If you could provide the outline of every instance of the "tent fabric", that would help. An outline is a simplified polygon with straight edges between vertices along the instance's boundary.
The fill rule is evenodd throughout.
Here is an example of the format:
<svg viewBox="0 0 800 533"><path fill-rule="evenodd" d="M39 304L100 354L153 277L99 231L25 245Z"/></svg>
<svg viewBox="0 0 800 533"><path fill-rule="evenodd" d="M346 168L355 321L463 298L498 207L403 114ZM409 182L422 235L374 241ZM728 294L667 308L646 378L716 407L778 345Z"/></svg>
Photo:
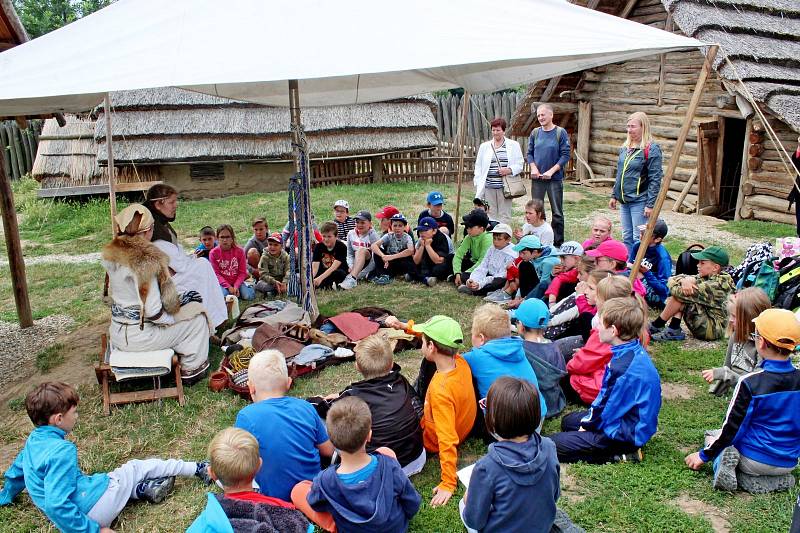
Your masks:
<svg viewBox="0 0 800 533"><path fill-rule="evenodd" d="M364 0L268 2L263 0L123 0L32 41L0 53L0 116L87 111L100 103L105 92L174 86L212 95L270 105L288 106L288 79L299 79L301 106L344 105L380 101L431 91L461 87L474 93L494 91L600 65L664 52L700 47L702 42L557 0L508 0L490 3L480 0L409 0L399 3Z"/></svg>

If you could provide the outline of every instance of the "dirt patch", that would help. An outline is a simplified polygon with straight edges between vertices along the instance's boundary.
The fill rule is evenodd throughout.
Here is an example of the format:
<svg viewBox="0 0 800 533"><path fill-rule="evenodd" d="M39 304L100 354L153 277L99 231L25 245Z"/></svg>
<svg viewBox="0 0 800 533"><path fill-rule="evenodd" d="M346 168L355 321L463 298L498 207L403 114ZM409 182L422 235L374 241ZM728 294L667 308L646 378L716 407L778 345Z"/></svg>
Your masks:
<svg viewBox="0 0 800 533"><path fill-rule="evenodd" d="M0 412L6 411L8 400L22 397L34 386L45 381L57 380L66 382L74 386L90 384L97 384L92 364L100 350L100 336L108 331L108 321L99 322L80 327L74 331L56 340L62 347L63 362L43 374L39 373L32 360L23 364L15 380L5 385L0 392Z"/></svg>
<svg viewBox="0 0 800 533"><path fill-rule="evenodd" d="M693 398L696 394L694 388L686 384L678 383L662 382L661 388L662 390L662 398L669 400L685 400Z"/></svg>
<svg viewBox="0 0 800 533"><path fill-rule="evenodd" d="M64 254L52 254L25 258L25 265L30 266L47 263L71 264L88 263L99 263L100 259L100 252L92 253L76 255ZM0 266L4 266L8 265L8 261L0 259Z"/></svg>
<svg viewBox="0 0 800 533"><path fill-rule="evenodd" d="M715 533L729 533L731 530L731 526L724 512L717 508L705 502L692 498L685 494L680 494L672 503L690 516L700 516L707 519L711 524L712 528Z"/></svg>
<svg viewBox="0 0 800 533"><path fill-rule="evenodd" d="M561 496L571 503L578 503L586 499L588 493L580 487L578 480L574 476L570 474L568 465L561 465Z"/></svg>

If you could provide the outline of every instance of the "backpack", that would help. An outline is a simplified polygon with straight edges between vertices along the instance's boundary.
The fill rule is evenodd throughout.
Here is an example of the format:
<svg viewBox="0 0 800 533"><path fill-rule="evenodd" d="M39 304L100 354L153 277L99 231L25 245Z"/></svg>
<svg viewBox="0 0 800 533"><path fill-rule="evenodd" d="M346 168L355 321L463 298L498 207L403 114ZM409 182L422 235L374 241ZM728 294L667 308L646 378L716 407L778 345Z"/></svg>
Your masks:
<svg viewBox="0 0 800 533"><path fill-rule="evenodd" d="M763 262L767 260L772 260L774 255L772 245L768 242L763 242L759 243L755 243L748 247L744 258L741 263L732 270L731 275L738 288L738 284L741 280L745 271L749 269L754 273L757 272Z"/></svg>
<svg viewBox="0 0 800 533"><path fill-rule="evenodd" d="M761 288L767 295L771 302L775 296L779 281L779 274L771 259L759 262L755 262L748 264L736 285L737 291L747 287L754 287Z"/></svg>
<svg viewBox="0 0 800 533"><path fill-rule="evenodd" d="M558 126L556 126L556 140L558 144L560 144L560 140L564 129ZM538 127L534 129L533 134L533 138L534 146L540 130L541 130L541 127Z"/></svg>
<svg viewBox="0 0 800 533"><path fill-rule="evenodd" d="M779 278L773 302L773 307L784 309L793 310L800 306L800 256L796 256L782 259L778 265L778 270Z"/></svg>
<svg viewBox="0 0 800 533"><path fill-rule="evenodd" d="M703 250L704 246L701 244L696 243L691 245L684 251L678 255L675 265L675 275L685 274L686 275L697 275L697 268L699 261L693 258L691 254Z"/></svg>

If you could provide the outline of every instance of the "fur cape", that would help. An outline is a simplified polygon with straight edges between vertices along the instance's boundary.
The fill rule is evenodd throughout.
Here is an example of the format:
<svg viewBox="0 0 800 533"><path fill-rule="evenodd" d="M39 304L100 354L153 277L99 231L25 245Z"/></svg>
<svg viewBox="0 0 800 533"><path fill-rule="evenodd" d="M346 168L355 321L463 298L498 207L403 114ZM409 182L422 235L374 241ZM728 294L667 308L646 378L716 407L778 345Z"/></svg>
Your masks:
<svg viewBox="0 0 800 533"><path fill-rule="evenodd" d="M159 288L163 310L168 313L175 314L180 310L180 299L170 274L168 257L152 243L137 237L118 236L102 248L102 259L128 267L135 274L140 298L143 306L149 293L151 280L155 275ZM143 312L140 320L144 320Z"/></svg>

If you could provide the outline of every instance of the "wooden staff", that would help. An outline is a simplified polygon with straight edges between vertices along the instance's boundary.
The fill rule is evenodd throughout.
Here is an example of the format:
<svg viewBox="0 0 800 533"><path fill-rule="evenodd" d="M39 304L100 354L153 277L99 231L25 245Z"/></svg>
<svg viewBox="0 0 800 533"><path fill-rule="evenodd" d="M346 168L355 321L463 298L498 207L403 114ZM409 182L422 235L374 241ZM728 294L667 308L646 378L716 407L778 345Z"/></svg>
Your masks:
<svg viewBox="0 0 800 533"><path fill-rule="evenodd" d="M467 115L471 98L469 92L465 90L462 100L462 110L460 128L460 140L459 163L457 177L457 194L454 226L458 230L460 221L460 205L461 199L464 164L464 155L466 143L467 126ZM455 245L459 240L459 231L455 231L455 235L451 236Z"/></svg>
<svg viewBox="0 0 800 533"><path fill-rule="evenodd" d="M108 159L107 170L109 181L109 195L112 235L116 234L115 217L117 212L116 203L116 182L113 151L112 143L113 139L112 130L110 96L107 92L104 99L104 108L106 131L107 159Z"/></svg>
<svg viewBox="0 0 800 533"><path fill-rule="evenodd" d="M659 194L648 221L646 229L640 243L630 276L631 283L637 278L640 266L652 237L653 230L668 192L670 183L677 168L681 153L693 121L708 77L718 50L718 45L713 45L709 48L692 96L691 100L671 157L666 174L663 178Z"/></svg>

